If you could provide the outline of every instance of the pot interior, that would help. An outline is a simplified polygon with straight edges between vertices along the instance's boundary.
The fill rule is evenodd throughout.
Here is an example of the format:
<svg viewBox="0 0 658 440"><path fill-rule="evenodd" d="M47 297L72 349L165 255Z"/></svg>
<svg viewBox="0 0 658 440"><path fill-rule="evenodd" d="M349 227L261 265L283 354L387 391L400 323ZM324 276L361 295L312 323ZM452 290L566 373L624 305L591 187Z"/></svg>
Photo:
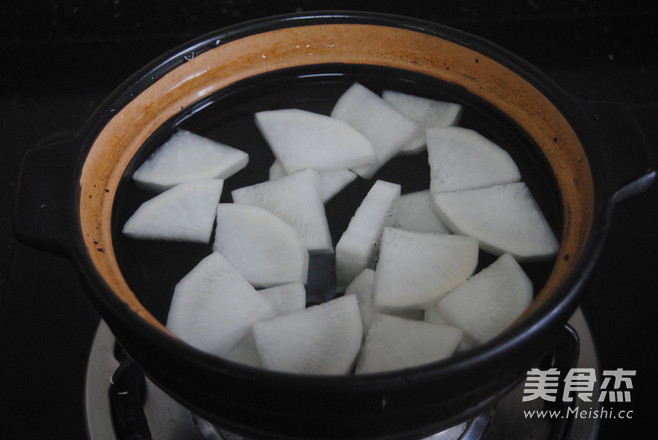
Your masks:
<svg viewBox="0 0 658 440"><path fill-rule="evenodd" d="M473 129L505 148L512 156L521 170L523 179L531 189L557 236L561 234L562 215L559 194L553 175L534 142L517 124L495 107L459 86L422 74L384 67L354 65L346 66L336 64L287 69L260 75L241 81L202 100L171 118L153 133L126 169L115 198L113 213L113 240L115 253L123 275L141 303L161 322L165 323L175 284L203 258L211 252L211 245L130 239L121 233L122 226L141 204L154 196L154 192L137 188L130 176L153 151L179 129L185 129L248 152L251 159L247 167L225 181L221 202L230 203L233 189L266 181L274 156L255 125L254 113L258 111L285 108L299 108L328 115L340 95L356 81L377 93L389 89L445 101L461 103L465 109L458 125ZM403 194L428 189L430 172L426 151L418 154L396 156L370 180L358 178L328 202L325 207L334 246L348 226L349 221L375 180L379 179L401 184ZM311 256L310 280L306 287L308 306L336 297L333 261L333 255ZM555 262L550 260L522 264L536 288L544 285ZM479 268L488 266L496 257L480 250Z"/></svg>
<svg viewBox="0 0 658 440"><path fill-rule="evenodd" d="M209 49L161 77L114 114L92 143L81 174L80 213L83 238L96 270L114 294L151 325L163 328L174 285L211 250L209 245L128 240L119 232L124 222L140 203L154 194L136 189L129 176L150 153L180 127L247 151L251 155L248 167L225 181L222 201L229 202L231 189L265 180L273 157L254 124L253 112L264 109L296 107L327 114L340 94L356 80L376 92L389 88L426 97L463 103L464 113L459 125L473 128L509 151L561 242L561 250L554 260L523 265L535 285L536 298L530 310L540 307L568 277L586 246L592 224L593 180L580 140L567 120L541 91L515 72L486 55L443 38L418 31L394 27L357 24L318 24L261 32ZM386 166L369 183L359 179L326 205L335 245L362 197L377 178L402 184L403 193L428 188L429 172L426 153L416 155L398 157ZM330 280L313 280L311 302L321 301L331 294ZM481 252L480 265L486 265L494 259Z"/></svg>

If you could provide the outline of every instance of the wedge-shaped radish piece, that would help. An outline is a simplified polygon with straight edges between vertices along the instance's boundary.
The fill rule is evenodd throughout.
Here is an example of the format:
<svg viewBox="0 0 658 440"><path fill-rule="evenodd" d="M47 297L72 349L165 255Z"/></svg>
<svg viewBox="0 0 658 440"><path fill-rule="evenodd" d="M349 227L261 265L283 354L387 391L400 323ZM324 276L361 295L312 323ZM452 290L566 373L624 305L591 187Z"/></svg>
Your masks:
<svg viewBox="0 0 658 440"><path fill-rule="evenodd" d="M533 288L530 280L519 265L511 255L505 253L493 263L473 276L455 289L438 302L436 308L439 314L449 322L463 329L465 333L477 343L483 343L491 339L500 333L517 319L531 305Z"/></svg>
<svg viewBox="0 0 658 440"><path fill-rule="evenodd" d="M479 188L498 184L516 182L520 180L521 176L517 165L508 153L499 146L473 130L460 127L440 127L427 129L427 140L428 158L430 166L430 190L434 193Z"/></svg>
<svg viewBox="0 0 658 440"><path fill-rule="evenodd" d="M271 287L257 291L273 306L278 316L304 309L306 304L306 292L303 284L298 282L294 282Z"/></svg>
<svg viewBox="0 0 658 440"><path fill-rule="evenodd" d="M222 203L217 206L217 223L213 250L220 253L255 287L265 287L294 282L305 282L308 273L309 255L301 236L295 229L279 217L266 209L256 206L231 203Z"/></svg>
<svg viewBox="0 0 658 440"><path fill-rule="evenodd" d="M403 194L399 201L399 207L396 221L393 226L402 229L418 232L426 232L447 233L451 232L441 221L436 213L432 196L430 190L424 190L411 193Z"/></svg>
<svg viewBox="0 0 658 440"><path fill-rule="evenodd" d="M448 102L436 100L391 90L384 90L382 94L383 99L393 105L398 111L419 124L422 128L410 142L401 150L400 154L414 154L424 150L426 145L426 138L425 129L433 127L444 127L456 125L461 117L462 111L462 105L457 103Z"/></svg>
<svg viewBox="0 0 658 440"><path fill-rule="evenodd" d="M260 367L261 365L260 360L255 342L252 331L248 331L246 335L225 353L222 357L230 360L239 363L256 367Z"/></svg>
<svg viewBox="0 0 658 440"><path fill-rule="evenodd" d="M388 227L383 232L376 273L375 290L375 306L382 310L392 310L408 308L425 308L434 303L469 277L476 268L478 257L478 242L470 237L456 235L412 232Z"/></svg>
<svg viewBox="0 0 658 440"><path fill-rule="evenodd" d="M394 107L379 96L359 83L354 83L337 101L330 116L346 122L369 139L376 153L376 160L374 164L351 169L360 176L367 179L372 177L380 167L397 154L416 134L420 129L419 125L399 112Z"/></svg>
<svg viewBox="0 0 658 440"><path fill-rule="evenodd" d="M366 268L349 284L345 290L345 295L355 295L358 303L361 315L364 332L366 332L369 327L375 312L374 305L375 273L374 269Z"/></svg>
<svg viewBox="0 0 658 440"><path fill-rule="evenodd" d="M356 277L347 287L345 291L345 295L354 295L356 296L361 314L364 332L369 328L373 317L377 311L374 304L375 276L375 271L369 268L367 268ZM400 309L402 310L386 311L387 314L413 320L423 320L425 317L425 310L421 309Z"/></svg>
<svg viewBox="0 0 658 440"><path fill-rule="evenodd" d="M282 109L257 112L255 116L257 126L268 143L277 159L288 174L297 171L308 168L323 170L342 169L366 165L374 162L376 158L374 150L369 140L363 135L344 121L324 115L298 109Z"/></svg>
<svg viewBox="0 0 658 440"><path fill-rule="evenodd" d="M376 314L366 335L361 353L359 357L355 373L362 374L396 370L418 366L450 357L458 347L462 336L462 330L451 326L434 324L381 314Z"/></svg>
<svg viewBox="0 0 658 440"><path fill-rule="evenodd" d="M337 298L322 304L254 324L253 331L258 351L263 367L274 370L302 374L344 374L350 371L358 354L361 344L363 332L361 318L356 297L351 295Z"/></svg>
<svg viewBox="0 0 658 440"><path fill-rule="evenodd" d="M180 130L154 152L133 174L133 179L138 186L149 190L162 191L180 183L196 180L207 179L226 179L246 166L249 158L246 152L185 130Z"/></svg>
<svg viewBox="0 0 658 440"><path fill-rule="evenodd" d="M319 194L319 176L317 171L312 169L305 169L276 180L268 181L237 189L232 192L233 202L240 204L259 206L270 211L284 220L300 233L309 252L314 253L333 252L333 246L323 203Z"/></svg>
<svg viewBox="0 0 658 440"><path fill-rule="evenodd" d="M211 236L216 214L216 208L220 199L223 187L223 180L211 179L183 183L157 195L141 204L124 225L123 233L132 238L158 240L183 241L209 243Z"/></svg>
<svg viewBox="0 0 658 440"><path fill-rule="evenodd" d="M325 203L332 198L350 183L356 179L357 175L348 169L341 169L337 170L318 170L319 178L319 191L321 199ZM269 170L269 176L270 180L275 180L287 175L279 161L275 160Z"/></svg>
<svg viewBox="0 0 658 440"><path fill-rule="evenodd" d="M454 232L476 238L480 243L480 248L496 255L510 253L519 261L546 259L552 256L558 251L559 243L531 193L525 183L519 182L479 189L433 194L438 214L446 226Z"/></svg>
<svg viewBox="0 0 658 440"><path fill-rule="evenodd" d="M167 328L183 340L200 349L213 354L222 355L245 336L255 322L275 317L275 310L238 272L221 254L215 252L206 257L176 284L167 320Z"/></svg>
<svg viewBox="0 0 658 440"><path fill-rule="evenodd" d="M336 246L336 265L337 289L342 292L350 282L364 269L374 264L378 251L378 243L384 227L393 225L396 219L398 208L397 204L400 197L400 185L384 181L378 180L373 185L357 209L348 226Z"/></svg>

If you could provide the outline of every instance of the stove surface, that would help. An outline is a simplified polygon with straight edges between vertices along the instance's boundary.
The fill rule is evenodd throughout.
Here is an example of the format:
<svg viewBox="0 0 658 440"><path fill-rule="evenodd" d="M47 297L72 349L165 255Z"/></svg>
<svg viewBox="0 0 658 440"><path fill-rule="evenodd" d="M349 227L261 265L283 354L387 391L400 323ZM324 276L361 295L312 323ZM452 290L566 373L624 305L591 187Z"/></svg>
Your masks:
<svg viewBox="0 0 658 440"><path fill-rule="evenodd" d="M267 1L263 0L162 3L158 2L93 2L48 0L41 2L7 2L0 20L0 56L4 60L0 75L0 283L0 439L89 439L85 417L85 382L88 357L100 320L85 295L73 266L66 258L31 248L15 240L12 224L14 200L21 158L30 148L73 136L103 99L141 66L181 43L215 29L244 20L300 10L349 9L397 13L431 20L489 39L534 64L576 98L627 103L632 108L654 154L658 158L658 9L652 2L515 1L490 3L470 0L426 1ZM602 257L583 296L582 310L592 332L601 368L635 370L631 402L616 404L633 411L632 419L601 419L598 440L638 437L653 424L654 380L651 376L656 366L647 354L656 331L658 273L655 249L658 242L658 191L655 184L645 193L617 206Z"/></svg>

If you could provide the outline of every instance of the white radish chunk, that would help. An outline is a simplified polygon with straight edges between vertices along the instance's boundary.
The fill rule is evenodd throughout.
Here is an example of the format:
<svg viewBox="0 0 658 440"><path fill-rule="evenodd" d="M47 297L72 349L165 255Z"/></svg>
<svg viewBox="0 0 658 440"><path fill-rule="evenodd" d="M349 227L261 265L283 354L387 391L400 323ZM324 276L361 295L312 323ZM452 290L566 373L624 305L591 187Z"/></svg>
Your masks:
<svg viewBox="0 0 658 440"><path fill-rule="evenodd" d="M440 300L436 307L438 313L450 323L459 327L475 342L481 344L493 338L514 322L531 305L533 288L531 282L522 269L512 256L508 254L504 254L488 267L480 271Z"/></svg>
<svg viewBox="0 0 658 440"><path fill-rule="evenodd" d="M217 206L217 224L213 250L220 253L254 286L259 288L294 282L305 282L308 273L309 255L301 236L293 227L271 212L262 207L229 203L222 203Z"/></svg>
<svg viewBox="0 0 658 440"><path fill-rule="evenodd" d="M418 153L424 150L426 145L426 136L425 129L433 127L442 127L453 126L457 124L461 116L463 108L461 104L436 100L391 90L384 90L382 94L383 99L393 105L398 111L419 124L422 128L410 142L401 150L400 154L413 154Z"/></svg>
<svg viewBox="0 0 658 440"><path fill-rule="evenodd" d="M322 170L342 169L366 165L374 162L376 158L373 148L369 140L346 122L324 115L298 109L284 109L257 112L255 116L257 125L278 160L287 174L307 168Z"/></svg>
<svg viewBox="0 0 658 440"><path fill-rule="evenodd" d="M276 180L286 176L287 174L282 165L281 166L281 162L275 159L269 169L269 180Z"/></svg>
<svg viewBox="0 0 658 440"><path fill-rule="evenodd" d="M451 326L434 324L381 314L376 314L366 335L361 353L359 357L355 373L362 374L396 370L418 366L448 358L454 353L460 342L462 335L462 330Z"/></svg>
<svg viewBox="0 0 658 440"><path fill-rule="evenodd" d="M374 305L375 271L369 268L366 268L349 284L345 290L345 295L355 295L358 303L361 315L364 332L366 332L369 327L375 312Z"/></svg>
<svg viewBox="0 0 658 440"><path fill-rule="evenodd" d="M272 370L303 374L345 374L351 370L360 349L363 334L361 318L356 297L352 295L334 299L325 303L307 308L301 311L295 312L257 323L252 327L262 366Z"/></svg>
<svg viewBox="0 0 658 440"><path fill-rule="evenodd" d="M275 317L275 310L238 272L223 256L215 252L206 257L177 283L170 307L166 327L183 340L197 348L212 354L222 355L245 336L255 322Z"/></svg>
<svg viewBox="0 0 658 440"><path fill-rule="evenodd" d="M375 308L374 303L375 279L375 271L369 268L367 268L356 277L347 287L345 291L345 295L356 295L361 314L364 331L365 333L370 326L373 316L378 312ZM425 317L425 310L421 309L400 309L402 310L388 311L385 313L403 318L415 320L423 320Z"/></svg>
<svg viewBox="0 0 658 440"><path fill-rule="evenodd" d="M478 248L477 241L469 237L456 235L412 232L388 227L383 231L376 273L375 290L375 306L380 310L418 309L428 307L467 279L474 272L478 258Z"/></svg>
<svg viewBox="0 0 658 440"><path fill-rule="evenodd" d="M448 229L441 221L436 213L432 196L430 190L424 190L411 193L403 194L399 201L399 207L396 221L393 226L401 229L418 232L450 233Z"/></svg>
<svg viewBox="0 0 658 440"><path fill-rule="evenodd" d="M520 180L521 176L517 165L508 153L498 145L473 130L460 127L440 127L427 129L427 139L428 159L430 166L430 189L431 193L479 188L498 184L516 182Z"/></svg>
<svg viewBox="0 0 658 440"><path fill-rule="evenodd" d="M322 253L333 252L333 245L323 203L319 194L319 176L317 171L312 169L305 169L276 180L268 181L237 189L232 192L233 202L240 204L259 206L268 210L284 220L300 233L309 252L314 253Z"/></svg>
<svg viewBox="0 0 658 440"><path fill-rule="evenodd" d="M226 179L246 166L249 159L248 154L240 150L185 130L180 130L158 148L154 152L133 174L133 179L138 186L142 188L160 192L184 182L206 179Z"/></svg>
<svg viewBox="0 0 658 440"><path fill-rule="evenodd" d="M318 170L319 178L319 190L320 196L323 202L326 203L350 183L356 179L358 175L347 169L340 169L338 170ZM279 161L275 160L269 170L269 180L275 180L287 175Z"/></svg>
<svg viewBox="0 0 658 440"><path fill-rule="evenodd" d="M478 240L482 249L495 255L510 253L519 261L537 260L549 258L558 251L559 243L531 193L524 182L519 182L478 189L434 194L434 201L439 215L445 225L455 233L471 236Z"/></svg>
<svg viewBox="0 0 658 440"><path fill-rule="evenodd" d="M211 236L216 214L216 208L219 202L223 187L223 180L212 179L188 182L177 185L157 195L141 204L124 225L122 232L129 237L140 239L182 241L209 243Z"/></svg>
<svg viewBox="0 0 658 440"><path fill-rule="evenodd" d="M350 169L365 179L371 178L381 166L398 153L415 135L421 129L419 125L399 112L394 107L379 96L359 83L354 83L337 101L330 115L349 124L369 139L376 153L376 160L374 164Z"/></svg>
<svg viewBox="0 0 658 440"><path fill-rule="evenodd" d="M246 335L223 355L221 356L224 358L239 363L256 367L260 367L261 365L260 360L252 331L248 331Z"/></svg>
<svg viewBox="0 0 658 440"><path fill-rule="evenodd" d="M278 316L304 309L306 305L306 293L303 283L295 282L270 287L257 291L273 306Z"/></svg>
<svg viewBox="0 0 658 440"><path fill-rule="evenodd" d="M380 180L377 180L362 201L341 237L336 246L336 265L337 289L342 292L352 280L367 267L374 265L378 252L378 243L384 227L393 225L396 219L401 189L400 185Z"/></svg>

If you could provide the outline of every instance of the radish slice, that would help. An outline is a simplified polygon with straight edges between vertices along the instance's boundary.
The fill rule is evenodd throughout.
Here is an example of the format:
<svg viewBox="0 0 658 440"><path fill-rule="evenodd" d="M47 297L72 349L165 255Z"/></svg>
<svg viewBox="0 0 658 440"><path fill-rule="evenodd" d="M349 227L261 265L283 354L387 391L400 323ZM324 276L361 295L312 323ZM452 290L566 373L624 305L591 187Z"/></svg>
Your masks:
<svg viewBox="0 0 658 440"><path fill-rule="evenodd" d="M275 310L238 272L223 256L215 252L206 257L176 285L167 320L167 328L183 340L200 349L213 354L222 355L242 338L255 322L275 316Z"/></svg>
<svg viewBox="0 0 658 440"><path fill-rule="evenodd" d="M133 178L136 184L142 188L160 192L184 182L206 179L226 179L246 166L249 159L248 154L240 150L182 129L176 133L153 153L133 174Z"/></svg>
<svg viewBox="0 0 658 440"><path fill-rule="evenodd" d="M303 283L295 282L271 287L257 291L273 306L278 316L304 309L306 304L306 293Z"/></svg>
<svg viewBox="0 0 658 440"><path fill-rule="evenodd" d="M453 354L459 345L463 331L457 328L445 325L436 325L421 321L416 321L383 314L376 314L367 333L355 372L359 374L382 372L414 367L447 358Z"/></svg>
<svg viewBox="0 0 658 440"><path fill-rule="evenodd" d="M245 336L222 356L226 359L239 363L256 367L260 367L261 364L253 334L250 330Z"/></svg>
<svg viewBox="0 0 658 440"><path fill-rule="evenodd" d="M378 251L378 242L384 227L392 225L395 221L398 209L397 204L400 197L400 185L378 180L371 188L352 218L348 226L336 246L336 263L337 289L342 292L350 282L364 269L374 264Z"/></svg>
<svg viewBox="0 0 658 440"><path fill-rule="evenodd" d="M367 179L371 178L381 166L398 153L415 135L421 129L419 125L399 112L390 104L376 94L359 83L354 83L337 101L330 116L346 122L364 135L371 142L376 154L376 160L374 164L351 169L360 176Z"/></svg>
<svg viewBox="0 0 658 440"><path fill-rule="evenodd" d="M124 224L123 233L132 238L158 240L185 241L209 243L211 236L217 208L223 187L223 180L211 179L183 183L157 195L143 203Z"/></svg>
<svg viewBox="0 0 658 440"><path fill-rule="evenodd" d="M401 113L419 124L422 128L410 142L401 150L400 154L413 154L418 153L424 150L426 145L426 140L425 129L433 127L444 127L456 125L461 117L462 111L462 105L457 103L446 102L408 94L391 90L384 90L382 94L383 99L390 103Z"/></svg>
<svg viewBox="0 0 658 440"><path fill-rule="evenodd" d="M424 190L411 193L403 194L399 201L399 207L397 217L394 226L401 229L418 232L450 233L448 229L441 221L435 211L434 202L431 194L429 190Z"/></svg>
<svg viewBox="0 0 658 440"><path fill-rule="evenodd" d="M234 190L232 196L235 203L258 206L268 210L281 218L288 223L300 233L309 252L314 253L333 252L333 246L323 203L318 192L319 182L319 176L317 171L312 169L306 169L276 180L264 182Z"/></svg>
<svg viewBox="0 0 658 440"><path fill-rule="evenodd" d="M482 249L496 255L510 253L520 261L546 259L558 252L559 244L553 232L525 183L519 182L471 190L442 193L438 193L434 195L437 212L442 220L453 232L473 237L479 241Z"/></svg>
<svg viewBox="0 0 658 440"><path fill-rule="evenodd" d="M345 187L350 183L356 179L357 175L348 169L343 169L339 170L332 170L318 171L319 177L319 192L323 203L326 203ZM287 175L279 161L275 160L269 170L269 180L275 180Z"/></svg>
<svg viewBox="0 0 658 440"><path fill-rule="evenodd" d="M223 203L217 206L217 224L213 250L220 253L255 287L265 287L294 282L305 282L308 273L309 255L301 236L293 227L266 209L257 206Z"/></svg>
<svg viewBox="0 0 658 440"><path fill-rule="evenodd" d="M440 192L479 188L498 184L516 182L520 180L521 176L517 165L506 151L475 131L470 129L458 127L439 127L427 129L427 140L428 156L431 172L430 177L431 181L430 188L433 193Z"/></svg>
<svg viewBox="0 0 658 440"><path fill-rule="evenodd" d="M382 241L376 273L375 290L375 307L382 310L393 310L407 308L425 308L434 303L469 277L476 268L478 257L477 241L469 237L444 234L421 233L386 227L382 235Z"/></svg>
<svg viewBox="0 0 658 440"><path fill-rule="evenodd" d="M345 295L355 295L358 303L361 315L364 333L369 327L375 312L374 305L375 271L369 268L366 268L348 285L345 291Z"/></svg>
<svg viewBox="0 0 658 440"><path fill-rule="evenodd" d="M256 344L263 367L274 370L302 374L344 374L350 371L361 346L362 336L362 324L356 296L350 295L299 311L257 323L252 327Z"/></svg>
<svg viewBox="0 0 658 440"><path fill-rule="evenodd" d="M512 256L505 253L489 266L481 271L459 286L443 298L436 306L437 312L449 322L463 329L465 333L477 343L483 343L493 338L511 324L531 305L533 288L531 282L522 269Z"/></svg>
<svg viewBox="0 0 658 440"><path fill-rule="evenodd" d="M258 127L287 174L307 168L313 168L319 170L341 169L366 165L374 162L376 158L373 148L369 140L345 122L328 116L298 109L284 109L258 112L255 116Z"/></svg>
<svg viewBox="0 0 658 440"><path fill-rule="evenodd" d="M348 286L345 291L345 295L354 295L356 296L361 314L364 332L369 328L373 317L377 311L374 305L375 277L375 271L369 268L367 268L356 277ZM426 312L422 309L400 309L402 310L388 311L385 313L407 319L418 320L423 320Z"/></svg>

